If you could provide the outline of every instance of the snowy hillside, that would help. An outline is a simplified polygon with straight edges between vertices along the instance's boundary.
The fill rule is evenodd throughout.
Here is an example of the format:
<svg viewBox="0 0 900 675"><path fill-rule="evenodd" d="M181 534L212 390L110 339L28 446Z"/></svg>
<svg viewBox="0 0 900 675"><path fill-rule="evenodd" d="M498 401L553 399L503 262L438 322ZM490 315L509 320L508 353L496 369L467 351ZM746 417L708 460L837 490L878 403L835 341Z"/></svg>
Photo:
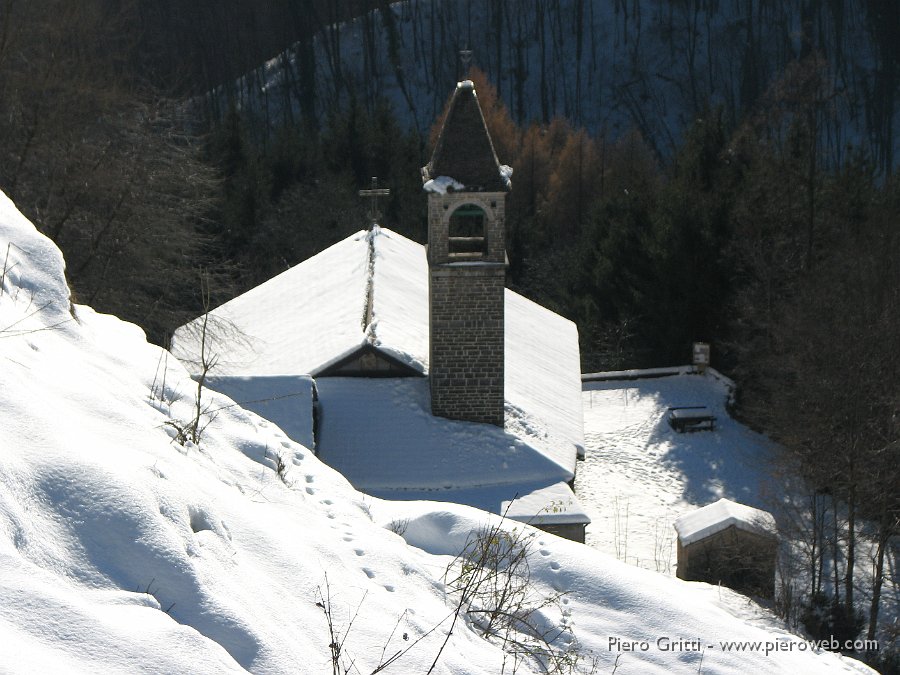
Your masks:
<svg viewBox="0 0 900 675"><path fill-rule="evenodd" d="M384 672L426 673L437 657L436 673L500 673L505 659L500 648L477 635L471 623L460 620L451 633L453 599L443 582L444 572L469 535L491 517L472 509L425 502L393 503L367 498L278 429L220 396L204 392L200 444L175 440L191 419L196 389L179 363L147 342L136 327L70 303L60 252L0 194L0 359L3 375L0 396L0 671L17 673L84 672L222 673L227 672L328 673L332 664L327 609L353 672L370 673L398 651L400 658ZM575 649L598 660L598 671L628 673L780 673L868 672L861 664L829 653L812 653L808 644L770 624L743 620L746 599L702 584L689 584L626 565L584 546L536 533L530 560L530 593L541 599L566 591L558 603L539 610L538 625L557 628L554 648ZM619 651L626 640L647 641L646 651ZM758 642L729 650L721 641ZM403 539L384 526L400 522Z"/></svg>

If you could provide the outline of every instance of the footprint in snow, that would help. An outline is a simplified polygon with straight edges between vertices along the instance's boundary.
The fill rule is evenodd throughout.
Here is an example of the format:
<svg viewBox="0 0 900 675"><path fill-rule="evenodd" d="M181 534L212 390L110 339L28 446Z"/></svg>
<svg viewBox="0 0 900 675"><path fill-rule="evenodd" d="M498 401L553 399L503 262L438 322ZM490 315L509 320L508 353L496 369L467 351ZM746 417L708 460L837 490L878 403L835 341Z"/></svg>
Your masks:
<svg viewBox="0 0 900 675"><path fill-rule="evenodd" d="M314 482L315 478L313 475L306 475L305 477L306 483L308 483L309 484Z"/></svg>
<svg viewBox="0 0 900 675"><path fill-rule="evenodd" d="M394 586L390 585L383 585L384 589L388 592L393 593L395 589L394 590Z"/></svg>
<svg viewBox="0 0 900 675"><path fill-rule="evenodd" d="M375 572L367 568L362 568L362 570L366 575L369 579L373 579L375 576Z"/></svg>
<svg viewBox="0 0 900 675"><path fill-rule="evenodd" d="M329 499L324 499L319 503L322 503L324 505L329 506L333 504L333 501Z"/></svg>
<svg viewBox="0 0 900 675"><path fill-rule="evenodd" d="M316 493L316 489L311 487L307 487L306 490L307 494L312 495L313 495Z"/></svg>
<svg viewBox="0 0 900 675"><path fill-rule="evenodd" d="M354 549L354 552L357 556L362 557L365 555L365 551L362 549Z"/></svg>
<svg viewBox="0 0 900 675"><path fill-rule="evenodd" d="M561 566L559 562L553 561L550 565L551 569L555 570L553 571L557 571L559 570Z"/></svg>

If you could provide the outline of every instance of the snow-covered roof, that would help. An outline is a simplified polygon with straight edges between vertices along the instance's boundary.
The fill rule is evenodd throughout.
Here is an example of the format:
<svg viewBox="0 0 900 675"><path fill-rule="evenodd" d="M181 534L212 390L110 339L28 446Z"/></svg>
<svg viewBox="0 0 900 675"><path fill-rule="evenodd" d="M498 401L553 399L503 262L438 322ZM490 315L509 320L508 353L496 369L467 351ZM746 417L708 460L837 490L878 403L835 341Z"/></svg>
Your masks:
<svg viewBox="0 0 900 675"><path fill-rule="evenodd" d="M341 241L309 259L211 311L207 340L211 351L217 358L214 374L233 376L283 376L312 374L352 353L365 343L366 292L369 273L369 255L365 232L360 232ZM174 331L172 351L183 363L195 363L199 350L201 318Z"/></svg>
<svg viewBox="0 0 900 675"><path fill-rule="evenodd" d="M240 377L315 375L368 344L418 373L427 374L429 332L428 309L428 269L424 246L388 229L378 228L371 232L359 232L259 286L211 311L211 349L218 359L212 375ZM506 431L526 440L552 463L573 474L576 452L583 453L580 365L577 329L570 321L507 289L505 319ZM198 319L176 330L172 351L183 361L190 363L198 352Z"/></svg>
<svg viewBox="0 0 900 675"><path fill-rule="evenodd" d="M540 433L553 437L557 446L574 445L579 456L584 455L583 408L581 403L580 358L577 328L574 323L506 288L505 295L505 396L508 404L543 422L543 429L522 428L524 434ZM507 429L520 422L507 411ZM574 469L573 460L569 454L568 465Z"/></svg>
<svg viewBox="0 0 900 675"><path fill-rule="evenodd" d="M773 537L777 531L774 517L768 512L722 498L718 501L676 519L674 526L678 534L681 544L685 546L703 539L732 526L745 531Z"/></svg>
<svg viewBox="0 0 900 675"><path fill-rule="evenodd" d="M243 408L249 410L274 423L296 442L310 448L314 447L313 415L314 399L314 382L309 376L274 376L256 377L216 376L207 377L206 384L210 388L229 397Z"/></svg>
<svg viewBox="0 0 900 675"><path fill-rule="evenodd" d="M579 523L590 524L590 519L573 493L567 483L558 483L528 491L522 490L512 501L504 501L501 506L501 511L507 518L536 525L545 525Z"/></svg>
<svg viewBox="0 0 900 675"><path fill-rule="evenodd" d="M514 518L525 520L536 517L548 522L589 522L566 482L572 478L573 448L551 435L544 422L514 408L507 413L515 419L506 430L487 424L475 424L433 416L430 411L428 383L424 378L333 378L317 379L319 414L317 451L321 459L342 473L355 487L375 496L396 499L427 499L463 503L502 514L504 503L516 498ZM566 494L541 495L537 493L555 483L563 488ZM535 493L527 503L518 500Z"/></svg>

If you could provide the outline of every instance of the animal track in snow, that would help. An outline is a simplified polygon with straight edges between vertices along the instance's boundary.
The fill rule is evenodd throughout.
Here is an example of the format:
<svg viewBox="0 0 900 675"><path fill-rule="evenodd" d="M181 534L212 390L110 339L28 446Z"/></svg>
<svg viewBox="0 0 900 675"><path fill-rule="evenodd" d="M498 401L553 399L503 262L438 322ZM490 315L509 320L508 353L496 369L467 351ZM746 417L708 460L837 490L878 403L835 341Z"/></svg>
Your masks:
<svg viewBox="0 0 900 675"><path fill-rule="evenodd" d="M365 551L362 549L354 549L354 552L357 556L362 557L365 555Z"/></svg>
<svg viewBox="0 0 900 675"><path fill-rule="evenodd" d="M559 562L553 561L550 565L551 569L555 570L553 571L557 571L559 570L561 566Z"/></svg>
<svg viewBox="0 0 900 675"><path fill-rule="evenodd" d="M375 576L375 572L368 568L362 568L362 571L366 574L369 579L373 579Z"/></svg>

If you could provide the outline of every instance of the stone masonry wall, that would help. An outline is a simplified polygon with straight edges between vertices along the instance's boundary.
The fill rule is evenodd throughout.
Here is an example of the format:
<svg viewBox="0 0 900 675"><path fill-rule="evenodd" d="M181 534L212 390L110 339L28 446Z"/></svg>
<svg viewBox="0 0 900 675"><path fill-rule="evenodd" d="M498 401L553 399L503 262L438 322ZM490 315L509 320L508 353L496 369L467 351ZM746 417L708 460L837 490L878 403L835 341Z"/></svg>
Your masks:
<svg viewBox="0 0 900 675"><path fill-rule="evenodd" d="M502 427L504 422L504 297L505 263L450 263L430 266L430 360L429 371L433 413L447 418L489 423Z"/></svg>

